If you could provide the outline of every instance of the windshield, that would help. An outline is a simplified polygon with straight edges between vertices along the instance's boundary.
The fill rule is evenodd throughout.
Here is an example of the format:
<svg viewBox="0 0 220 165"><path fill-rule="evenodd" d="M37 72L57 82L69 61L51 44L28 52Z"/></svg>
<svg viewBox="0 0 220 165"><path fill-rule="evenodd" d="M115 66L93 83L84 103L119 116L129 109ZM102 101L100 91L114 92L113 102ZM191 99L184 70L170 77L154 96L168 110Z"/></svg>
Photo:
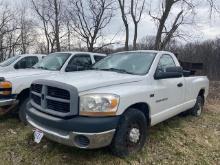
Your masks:
<svg viewBox="0 0 220 165"><path fill-rule="evenodd" d="M123 73L139 75L143 75L147 73L149 73L148 72L155 57L156 53L140 52L126 52L124 53L114 54L107 57L102 60L94 65L93 68L94 69L98 70L113 71Z"/></svg>
<svg viewBox="0 0 220 165"><path fill-rule="evenodd" d="M34 66L33 68L42 69L46 70L59 71L65 63L68 58L69 58L71 54L65 53L54 53L52 54L51 54L47 56Z"/></svg>
<svg viewBox="0 0 220 165"><path fill-rule="evenodd" d="M12 57L6 60L1 63L0 64L1 67L5 67L10 65L18 59L21 57L19 56L15 56L13 57Z"/></svg>

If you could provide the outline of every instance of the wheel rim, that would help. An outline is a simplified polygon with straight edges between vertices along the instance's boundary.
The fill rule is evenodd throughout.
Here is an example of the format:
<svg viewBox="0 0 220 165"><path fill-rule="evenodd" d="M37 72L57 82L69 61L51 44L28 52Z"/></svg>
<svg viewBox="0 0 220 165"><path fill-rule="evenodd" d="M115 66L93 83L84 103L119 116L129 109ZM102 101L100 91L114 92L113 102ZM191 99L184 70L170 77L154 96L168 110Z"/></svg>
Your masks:
<svg viewBox="0 0 220 165"><path fill-rule="evenodd" d="M140 127L137 123L132 123L132 125L131 123L127 132L126 145L130 151L131 152L137 147L140 142L142 137L142 133Z"/></svg>
<svg viewBox="0 0 220 165"><path fill-rule="evenodd" d="M139 141L140 137L140 130L137 128L132 128L130 131L129 136L129 140L134 143L137 143Z"/></svg>
<svg viewBox="0 0 220 165"><path fill-rule="evenodd" d="M198 103L197 116L200 116L202 113L202 107L201 103Z"/></svg>

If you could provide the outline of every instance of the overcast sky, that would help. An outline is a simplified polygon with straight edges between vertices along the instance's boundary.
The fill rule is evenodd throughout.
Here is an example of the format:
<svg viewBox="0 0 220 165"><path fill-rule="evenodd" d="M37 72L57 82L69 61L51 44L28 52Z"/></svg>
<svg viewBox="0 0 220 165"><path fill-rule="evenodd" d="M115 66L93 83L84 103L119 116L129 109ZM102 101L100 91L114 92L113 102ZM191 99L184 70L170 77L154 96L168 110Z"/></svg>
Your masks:
<svg viewBox="0 0 220 165"><path fill-rule="evenodd" d="M210 20L209 11L209 6L201 3L198 5L201 7L197 7L196 14L197 12L196 18L197 26L188 26L182 27L183 32L193 37L188 38L188 41L201 41L209 39L214 39L220 37L220 15L214 15L212 16L212 20ZM111 25L104 32L108 35L108 39L113 39L111 38L115 37L115 40L121 41L125 38L124 37L123 25L121 20L120 13L117 13L115 17L113 19ZM142 17L142 18L141 22L139 26L139 30L138 38L139 40L147 36L151 35L155 35L156 31L156 27L155 24L150 17L146 14ZM6 1L11 1L12 4L16 6L22 5L26 5L28 0L8 0ZM130 28L131 33L130 35L130 39L132 42L133 34L133 27L131 23ZM175 15L179 10L175 8L173 8L172 14ZM151 0L153 4L152 6L157 7L159 6L153 6L156 5L156 0ZM216 0L219 4L220 6L220 0ZM204 0L199 1L204 3ZM200 0L196 0L194 1L198 1ZM132 20L129 21L132 22Z"/></svg>

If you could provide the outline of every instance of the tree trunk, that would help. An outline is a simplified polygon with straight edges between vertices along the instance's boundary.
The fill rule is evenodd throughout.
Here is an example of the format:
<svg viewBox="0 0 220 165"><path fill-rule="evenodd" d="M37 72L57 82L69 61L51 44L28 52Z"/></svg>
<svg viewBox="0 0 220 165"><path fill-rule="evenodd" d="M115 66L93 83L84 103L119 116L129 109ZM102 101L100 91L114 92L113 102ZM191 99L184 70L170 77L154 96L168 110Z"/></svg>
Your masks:
<svg viewBox="0 0 220 165"><path fill-rule="evenodd" d="M93 52L94 51L94 47L93 43L91 43L88 48L89 53L90 52Z"/></svg>
<svg viewBox="0 0 220 165"><path fill-rule="evenodd" d="M138 23L134 23L135 27L134 32L133 47L133 50L137 50L137 41L138 27Z"/></svg>
<svg viewBox="0 0 220 165"><path fill-rule="evenodd" d="M125 42L125 46L124 50L127 51L129 50L129 26L126 22L125 24L126 34Z"/></svg>
<svg viewBox="0 0 220 165"><path fill-rule="evenodd" d="M161 50L161 45L162 35L165 23L168 17L172 7L175 2L176 4L176 1L172 0L166 0L165 5L165 9L161 18L159 22L159 26L156 37L154 49L157 50Z"/></svg>
<svg viewBox="0 0 220 165"><path fill-rule="evenodd" d="M120 8L121 14L122 19L125 27L126 32L125 45L124 50L127 51L129 50L129 25L128 24L126 15L125 10L125 1L123 0L124 1L118 0Z"/></svg>
<svg viewBox="0 0 220 165"><path fill-rule="evenodd" d="M22 30L21 35L21 40L22 44L21 42L22 46L22 50L21 53L24 54L26 54L26 48L25 44L24 33L23 32L24 28L20 29Z"/></svg>
<svg viewBox="0 0 220 165"><path fill-rule="evenodd" d="M68 36L68 51L71 51L71 33L69 23L67 24Z"/></svg>
<svg viewBox="0 0 220 165"><path fill-rule="evenodd" d="M3 37L0 33L0 62L3 61L4 57L2 56L4 56L3 49Z"/></svg>
<svg viewBox="0 0 220 165"><path fill-rule="evenodd" d="M56 51L59 52L61 51L60 43L60 39L59 35L60 31L59 26L59 14L57 0L54 0L55 14L55 33L56 47Z"/></svg>

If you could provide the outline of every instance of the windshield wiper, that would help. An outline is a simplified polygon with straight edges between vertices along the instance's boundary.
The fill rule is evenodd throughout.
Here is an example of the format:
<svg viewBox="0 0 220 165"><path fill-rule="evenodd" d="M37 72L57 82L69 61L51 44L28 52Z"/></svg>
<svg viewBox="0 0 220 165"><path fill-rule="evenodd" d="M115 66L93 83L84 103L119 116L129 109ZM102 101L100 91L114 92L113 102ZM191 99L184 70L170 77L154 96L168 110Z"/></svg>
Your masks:
<svg viewBox="0 0 220 165"><path fill-rule="evenodd" d="M109 68L105 69L93 68L95 70L107 71L111 71L121 73L129 74L136 75L134 73L126 71L125 69Z"/></svg>
<svg viewBox="0 0 220 165"><path fill-rule="evenodd" d="M34 68L37 69L50 70L48 68L41 66Z"/></svg>

